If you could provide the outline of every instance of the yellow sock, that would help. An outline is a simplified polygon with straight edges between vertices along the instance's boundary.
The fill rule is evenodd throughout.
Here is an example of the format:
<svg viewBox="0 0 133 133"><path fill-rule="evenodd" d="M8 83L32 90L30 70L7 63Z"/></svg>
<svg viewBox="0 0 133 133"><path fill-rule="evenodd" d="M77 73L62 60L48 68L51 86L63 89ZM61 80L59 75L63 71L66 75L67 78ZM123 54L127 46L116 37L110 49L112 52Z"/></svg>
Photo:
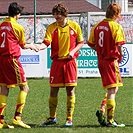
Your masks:
<svg viewBox="0 0 133 133"><path fill-rule="evenodd" d="M17 101L16 112L21 114L23 110L25 103L27 94L28 93L24 91L20 91L18 96Z"/></svg>
<svg viewBox="0 0 133 133"><path fill-rule="evenodd" d="M55 118L56 116L56 110L58 102L58 97L49 97L49 104L50 116L51 118Z"/></svg>
<svg viewBox="0 0 133 133"><path fill-rule="evenodd" d="M104 98L101 104L100 110L101 108L103 115L105 113L106 109L107 96L107 92L104 96Z"/></svg>
<svg viewBox="0 0 133 133"><path fill-rule="evenodd" d="M114 114L115 106L116 104L114 99L107 99L107 121L111 123L114 121L113 117L114 119Z"/></svg>
<svg viewBox="0 0 133 133"><path fill-rule="evenodd" d="M67 96L67 119L71 119L72 121L72 118L75 106L75 95L73 96Z"/></svg>
<svg viewBox="0 0 133 133"><path fill-rule="evenodd" d="M5 110L6 106L7 96L3 95L0 95L0 115L3 116L5 115Z"/></svg>

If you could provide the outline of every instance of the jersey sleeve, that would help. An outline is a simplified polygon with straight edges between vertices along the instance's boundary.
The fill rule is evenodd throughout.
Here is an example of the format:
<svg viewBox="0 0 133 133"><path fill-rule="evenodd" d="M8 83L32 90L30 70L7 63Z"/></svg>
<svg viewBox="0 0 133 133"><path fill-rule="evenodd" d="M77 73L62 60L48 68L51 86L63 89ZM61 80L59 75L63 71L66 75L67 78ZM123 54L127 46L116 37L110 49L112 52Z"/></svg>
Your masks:
<svg viewBox="0 0 133 133"><path fill-rule="evenodd" d="M87 44L90 46L95 46L95 40L94 33L95 27L92 28L88 41L87 42Z"/></svg>
<svg viewBox="0 0 133 133"><path fill-rule="evenodd" d="M20 29L20 34L19 39L20 43L19 43L22 48L23 48L26 43L25 36L25 31L23 27L21 31Z"/></svg>
<svg viewBox="0 0 133 133"><path fill-rule="evenodd" d="M83 35L82 32L81 28L77 23L77 36L78 34L77 39L77 43L83 43L84 41Z"/></svg>
<svg viewBox="0 0 133 133"><path fill-rule="evenodd" d="M17 24L14 26L13 25L14 32L19 42L20 47L23 48L24 48L24 46L26 43L25 35L25 31L23 27L21 25Z"/></svg>
<svg viewBox="0 0 133 133"><path fill-rule="evenodd" d="M122 26L119 24L115 24L117 23L113 24L115 23L111 23L110 27L112 27L111 29L112 33L113 40L114 40L116 45L121 45L125 44L125 36ZM111 26L111 25L112 25L113 26Z"/></svg>
<svg viewBox="0 0 133 133"><path fill-rule="evenodd" d="M118 32L117 30L115 41L116 44L119 45L125 44L125 37L124 32L121 25L119 25Z"/></svg>
<svg viewBox="0 0 133 133"><path fill-rule="evenodd" d="M49 46L51 44L52 40L52 39L51 26L47 26L49 27L46 29L45 37L44 35L43 43L47 46Z"/></svg>

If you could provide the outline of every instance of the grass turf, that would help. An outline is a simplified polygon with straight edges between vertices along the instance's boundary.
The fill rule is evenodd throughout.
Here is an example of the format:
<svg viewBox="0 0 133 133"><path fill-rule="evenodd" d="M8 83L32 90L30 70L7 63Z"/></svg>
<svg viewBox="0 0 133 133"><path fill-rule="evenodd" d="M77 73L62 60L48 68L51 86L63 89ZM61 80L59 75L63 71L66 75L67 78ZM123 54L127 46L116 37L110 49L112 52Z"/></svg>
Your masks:
<svg viewBox="0 0 133 133"><path fill-rule="evenodd" d="M73 127L69 128L64 128L63 125L65 121L66 117L66 93L64 88L61 88L59 92L59 97L57 112L57 122L56 126L49 126L44 128L40 127L41 123L45 120L46 120L46 117L49 117L48 99L49 95L49 83L47 78L43 78L45 79L28 79L28 83L30 88L27 98L24 110L23 109L22 119L23 119L25 123L29 124L33 128L29 129L25 129L17 127L18 128L12 129L0 129L0 132L4 133L8 132L13 133L52 133L52 132L57 133L108 133L106 132L113 133L132 133L133 131L133 103L133 78L123 78L123 82L124 86L119 88L119 90L116 96L116 102L115 119L119 122L123 123L127 126L124 128L112 128L100 127L96 117L95 114L96 110L99 109L101 101L106 91L101 87L101 79L99 78L79 78L78 81L78 86L77 86L75 91L76 95L76 101L74 114L73 119ZM18 87L10 90L9 96L7 102L6 114L5 119L8 123L11 123L12 117L13 119L16 103L17 95L19 91Z"/></svg>

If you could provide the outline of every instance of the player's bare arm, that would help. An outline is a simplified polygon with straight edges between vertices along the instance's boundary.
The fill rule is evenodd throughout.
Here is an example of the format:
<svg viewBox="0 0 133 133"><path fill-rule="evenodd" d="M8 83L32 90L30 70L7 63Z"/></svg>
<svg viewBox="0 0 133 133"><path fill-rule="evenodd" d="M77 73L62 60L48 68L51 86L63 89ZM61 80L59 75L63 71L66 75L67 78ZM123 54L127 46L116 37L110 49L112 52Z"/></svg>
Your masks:
<svg viewBox="0 0 133 133"><path fill-rule="evenodd" d="M39 44L39 50L43 50L47 48L47 44L46 46L44 43L40 43L42 44Z"/></svg>
<svg viewBox="0 0 133 133"><path fill-rule="evenodd" d="M119 53L119 57L118 62L121 62L122 60L123 53L123 49L122 45L119 45L118 48Z"/></svg>
<svg viewBox="0 0 133 133"><path fill-rule="evenodd" d="M39 51L39 47L36 47L38 46L32 43L30 44L26 44L24 45L24 49L29 49L33 50L37 52Z"/></svg>
<svg viewBox="0 0 133 133"><path fill-rule="evenodd" d="M75 53L75 52L79 51L82 47L84 44L85 43L81 44L82 43L78 44L72 51L70 51L69 55L71 59L74 55Z"/></svg>

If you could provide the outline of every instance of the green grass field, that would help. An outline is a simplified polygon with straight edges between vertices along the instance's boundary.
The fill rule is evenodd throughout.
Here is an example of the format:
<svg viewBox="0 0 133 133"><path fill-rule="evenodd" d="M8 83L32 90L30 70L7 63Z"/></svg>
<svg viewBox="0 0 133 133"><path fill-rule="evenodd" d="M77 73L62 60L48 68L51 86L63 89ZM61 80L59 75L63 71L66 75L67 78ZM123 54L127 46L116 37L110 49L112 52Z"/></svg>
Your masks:
<svg viewBox="0 0 133 133"><path fill-rule="evenodd" d="M49 85L48 80L49 79L46 78L42 79L28 79L30 90L27 97L27 101L22 115L23 121L27 122L26 123L31 125L33 127L30 129L25 129L17 127L18 128L12 129L2 129L1 128L0 133L4 133L8 132L13 133L132 133L133 131L133 96L133 78L123 78L124 87L119 88L116 98L116 105L117 103L115 114L115 119L119 122L126 124L126 128L110 128L100 127L96 117L95 114L96 110L99 109L100 104L103 97L106 91L102 89L101 84L101 79L99 78L79 78L78 81L78 85L76 88L76 101L75 110L73 118L73 127L69 128L64 128L63 125L65 121L66 117L66 93L64 88L61 88L59 92L59 99L57 113L57 124L56 126L52 126L46 127L44 128L40 127L41 123L49 116L48 100L49 94ZM19 89L15 88L16 89L11 89L7 103L7 107L5 120L9 123L11 123L12 117L13 119L16 104L16 100Z"/></svg>

